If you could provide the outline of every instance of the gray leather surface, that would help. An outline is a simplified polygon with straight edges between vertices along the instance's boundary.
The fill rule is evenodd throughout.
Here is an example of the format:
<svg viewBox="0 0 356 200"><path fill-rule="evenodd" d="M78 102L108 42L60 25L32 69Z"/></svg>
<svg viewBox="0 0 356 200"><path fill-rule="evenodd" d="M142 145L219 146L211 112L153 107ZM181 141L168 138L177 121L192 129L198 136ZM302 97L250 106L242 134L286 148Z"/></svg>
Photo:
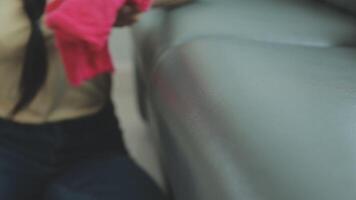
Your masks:
<svg viewBox="0 0 356 200"><path fill-rule="evenodd" d="M217 4L196 4L171 11L166 19L166 27L171 44L169 46L183 43L194 38L214 35L239 37L245 39L268 42L298 45L319 46L331 46L356 45L356 22L355 18L339 12L321 3L314 1L274 0L236 0L234 1L228 1Z"/></svg>
<svg viewBox="0 0 356 200"><path fill-rule="evenodd" d="M348 10L356 12L356 1L354 0L325 0L325 1L332 3L345 9L349 9Z"/></svg>
<svg viewBox="0 0 356 200"><path fill-rule="evenodd" d="M134 26L133 30L137 46L149 69L153 66L156 59L166 50L174 46L188 42L197 38L208 37L233 37L264 42L297 45L325 47L334 46L352 46L356 44L356 19L335 9L331 8L323 3L317 3L313 1L291 0L228 0L218 3L195 3L175 9L169 10L155 10L146 14L139 23Z"/></svg>
<svg viewBox="0 0 356 200"><path fill-rule="evenodd" d="M160 59L158 67L153 75L154 97L155 108L162 116L169 131L163 133L165 139L171 142L168 147L171 175L178 200L296 200L356 200L355 122L356 118L356 50L352 48L326 48L284 45L232 39L211 39L199 39L170 50Z"/></svg>
<svg viewBox="0 0 356 200"><path fill-rule="evenodd" d="M146 14L133 30L136 46L136 60L140 60L140 65L136 65L144 71L146 82L149 90L148 101L153 103L153 113L150 118L157 117L161 127L161 143L164 148L165 159L177 200L356 200L356 147L355 143L356 117L356 18L320 1L308 0L197 0L196 3L175 9L154 10Z"/></svg>

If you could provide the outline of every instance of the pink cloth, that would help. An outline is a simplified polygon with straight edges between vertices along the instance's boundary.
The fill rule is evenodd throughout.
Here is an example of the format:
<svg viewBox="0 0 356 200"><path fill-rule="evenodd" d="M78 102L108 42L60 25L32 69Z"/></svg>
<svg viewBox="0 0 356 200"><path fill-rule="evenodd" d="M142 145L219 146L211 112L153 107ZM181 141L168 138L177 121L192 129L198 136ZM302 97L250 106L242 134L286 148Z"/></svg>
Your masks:
<svg viewBox="0 0 356 200"><path fill-rule="evenodd" d="M108 42L112 27L115 23L118 12L126 3L133 3L137 5L138 9L142 12L149 10L152 4L152 0L53 0L47 5L45 19L47 26L55 32L56 44L60 51L68 79L71 85L79 87L83 82L103 73L110 73L114 71L114 68L109 50Z"/></svg>

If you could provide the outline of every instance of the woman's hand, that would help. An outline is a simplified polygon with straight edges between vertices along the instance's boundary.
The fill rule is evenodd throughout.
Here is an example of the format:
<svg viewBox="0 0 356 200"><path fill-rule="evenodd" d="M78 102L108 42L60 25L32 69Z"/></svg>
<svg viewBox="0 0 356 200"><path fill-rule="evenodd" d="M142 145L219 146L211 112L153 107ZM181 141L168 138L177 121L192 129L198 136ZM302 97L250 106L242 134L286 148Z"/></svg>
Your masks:
<svg viewBox="0 0 356 200"><path fill-rule="evenodd" d="M194 1L192 0L154 0L153 7L174 7L186 4Z"/></svg>
<svg viewBox="0 0 356 200"><path fill-rule="evenodd" d="M132 4L127 4L121 8L118 14L117 19L115 23L115 26L120 27L128 26L132 25L138 21L140 13L136 5Z"/></svg>

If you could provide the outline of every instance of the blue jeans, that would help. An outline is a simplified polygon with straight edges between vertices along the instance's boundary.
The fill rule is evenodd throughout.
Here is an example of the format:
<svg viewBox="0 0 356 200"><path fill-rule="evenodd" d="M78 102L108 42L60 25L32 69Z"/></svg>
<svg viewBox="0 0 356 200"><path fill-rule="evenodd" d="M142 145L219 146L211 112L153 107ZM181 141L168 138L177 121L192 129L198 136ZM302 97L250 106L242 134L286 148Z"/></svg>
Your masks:
<svg viewBox="0 0 356 200"><path fill-rule="evenodd" d="M160 200L164 199L163 194L145 172L138 167L129 157L123 143L120 127L111 104L99 113L78 119L38 125L20 124L5 120L0 120L0 200L7 200Z"/></svg>

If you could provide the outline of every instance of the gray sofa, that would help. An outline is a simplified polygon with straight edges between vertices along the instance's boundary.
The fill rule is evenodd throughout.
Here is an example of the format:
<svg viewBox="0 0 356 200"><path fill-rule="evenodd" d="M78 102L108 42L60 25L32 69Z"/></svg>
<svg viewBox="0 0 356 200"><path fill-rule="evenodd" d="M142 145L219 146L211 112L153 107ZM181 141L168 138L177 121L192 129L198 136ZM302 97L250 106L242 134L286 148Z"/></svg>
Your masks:
<svg viewBox="0 0 356 200"><path fill-rule="evenodd" d="M140 22L133 27L137 89L141 113L151 126L162 153L162 162L174 197L179 200L356 200L356 14L356 0L330 0L326 2L314 0L198 0L189 4L174 8L154 9L145 15Z"/></svg>

